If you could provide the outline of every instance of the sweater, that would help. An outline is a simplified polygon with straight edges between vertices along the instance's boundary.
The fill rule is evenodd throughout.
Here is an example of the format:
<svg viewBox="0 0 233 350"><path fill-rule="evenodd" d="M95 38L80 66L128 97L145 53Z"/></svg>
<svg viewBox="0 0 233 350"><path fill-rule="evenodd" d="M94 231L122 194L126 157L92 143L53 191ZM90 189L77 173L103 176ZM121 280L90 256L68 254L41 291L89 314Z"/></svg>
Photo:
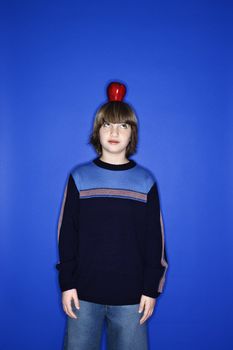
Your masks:
<svg viewBox="0 0 233 350"><path fill-rule="evenodd" d="M98 157L90 161L75 166L69 174L64 193L58 224L58 231L57 235L59 256L59 260L56 267L59 272L59 285L62 292L75 288L79 299L102 304L117 305L138 304L142 294L156 299L162 293L165 281L165 277L168 266L164 237L164 230L157 185L154 175L147 169L130 159L128 163L120 164L112 164L103 161Z"/></svg>

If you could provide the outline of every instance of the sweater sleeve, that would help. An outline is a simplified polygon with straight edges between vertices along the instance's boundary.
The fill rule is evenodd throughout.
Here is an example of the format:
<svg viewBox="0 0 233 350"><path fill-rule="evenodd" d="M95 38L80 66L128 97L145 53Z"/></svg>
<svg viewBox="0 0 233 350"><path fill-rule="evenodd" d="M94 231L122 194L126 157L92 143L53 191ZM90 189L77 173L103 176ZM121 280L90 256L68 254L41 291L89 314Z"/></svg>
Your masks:
<svg viewBox="0 0 233 350"><path fill-rule="evenodd" d="M56 264L56 267L59 272L59 283L61 291L64 291L75 288L75 275L77 268L77 244L78 222L79 192L77 188L73 178L70 173L64 192L62 205L59 218L58 227L58 233L57 240L58 238L59 263Z"/></svg>
<svg viewBox="0 0 233 350"><path fill-rule="evenodd" d="M148 192L146 213L147 223L144 251L144 267L143 294L150 297L155 298L159 297L163 290L163 286L165 281L165 276L168 265L167 257L166 253L164 237L164 230L159 198L157 186L156 182L154 182L149 192Z"/></svg>

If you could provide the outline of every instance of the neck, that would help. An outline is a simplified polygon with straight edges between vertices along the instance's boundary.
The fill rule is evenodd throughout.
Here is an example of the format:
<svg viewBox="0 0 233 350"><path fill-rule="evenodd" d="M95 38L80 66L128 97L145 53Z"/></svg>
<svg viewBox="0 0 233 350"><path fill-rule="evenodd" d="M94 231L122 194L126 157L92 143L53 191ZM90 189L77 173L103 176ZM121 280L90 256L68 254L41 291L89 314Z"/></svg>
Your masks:
<svg viewBox="0 0 233 350"><path fill-rule="evenodd" d="M99 158L101 161L112 164L118 165L128 163L129 161L126 157L124 153L124 155L120 154L110 154L102 153L100 157Z"/></svg>
<svg viewBox="0 0 233 350"><path fill-rule="evenodd" d="M113 163L104 161L99 157L98 157L93 160L94 164L102 168L104 168L110 170L127 170L132 168L136 166L137 163L133 160L131 158L128 162L122 163Z"/></svg>

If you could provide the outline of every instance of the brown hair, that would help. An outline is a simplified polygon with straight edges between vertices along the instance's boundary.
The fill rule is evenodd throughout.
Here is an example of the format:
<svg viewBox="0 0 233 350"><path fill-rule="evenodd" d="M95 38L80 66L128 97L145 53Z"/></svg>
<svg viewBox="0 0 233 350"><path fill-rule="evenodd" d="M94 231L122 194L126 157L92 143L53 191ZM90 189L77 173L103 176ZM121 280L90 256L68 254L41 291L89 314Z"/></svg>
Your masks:
<svg viewBox="0 0 233 350"><path fill-rule="evenodd" d="M138 134L138 121L134 111L129 104L122 101L109 101L101 106L96 113L93 130L89 138L88 144L90 144L95 148L96 152L100 155L102 154L102 147L99 138L99 130L105 121L113 123L127 123L131 125L131 139L126 149L126 158L133 154L137 152Z"/></svg>

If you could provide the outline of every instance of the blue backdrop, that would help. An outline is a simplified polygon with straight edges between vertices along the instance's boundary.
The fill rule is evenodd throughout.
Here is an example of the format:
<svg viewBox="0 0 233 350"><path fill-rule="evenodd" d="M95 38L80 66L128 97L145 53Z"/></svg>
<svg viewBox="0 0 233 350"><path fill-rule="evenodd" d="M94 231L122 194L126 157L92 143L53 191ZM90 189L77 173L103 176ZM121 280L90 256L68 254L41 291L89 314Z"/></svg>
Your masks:
<svg viewBox="0 0 233 350"><path fill-rule="evenodd" d="M233 59L233 3L229 1L186 0L168 1L61 1L0 1L0 31L1 35L0 70L0 151L0 206L1 326L0 350L22 349L27 350L61 350L66 317L63 311L55 266L58 260L57 243L57 225L66 178L73 165L95 158L95 152L87 143L97 108L106 101L105 89L110 80L120 80L127 84L128 90L125 100L134 106L139 120L139 148L133 159L152 170L158 181L164 221L169 267L165 289L148 323L149 327L151 350L206 350L233 349L232 323L233 265L232 205L233 191L232 187L233 169L232 163Z"/></svg>

